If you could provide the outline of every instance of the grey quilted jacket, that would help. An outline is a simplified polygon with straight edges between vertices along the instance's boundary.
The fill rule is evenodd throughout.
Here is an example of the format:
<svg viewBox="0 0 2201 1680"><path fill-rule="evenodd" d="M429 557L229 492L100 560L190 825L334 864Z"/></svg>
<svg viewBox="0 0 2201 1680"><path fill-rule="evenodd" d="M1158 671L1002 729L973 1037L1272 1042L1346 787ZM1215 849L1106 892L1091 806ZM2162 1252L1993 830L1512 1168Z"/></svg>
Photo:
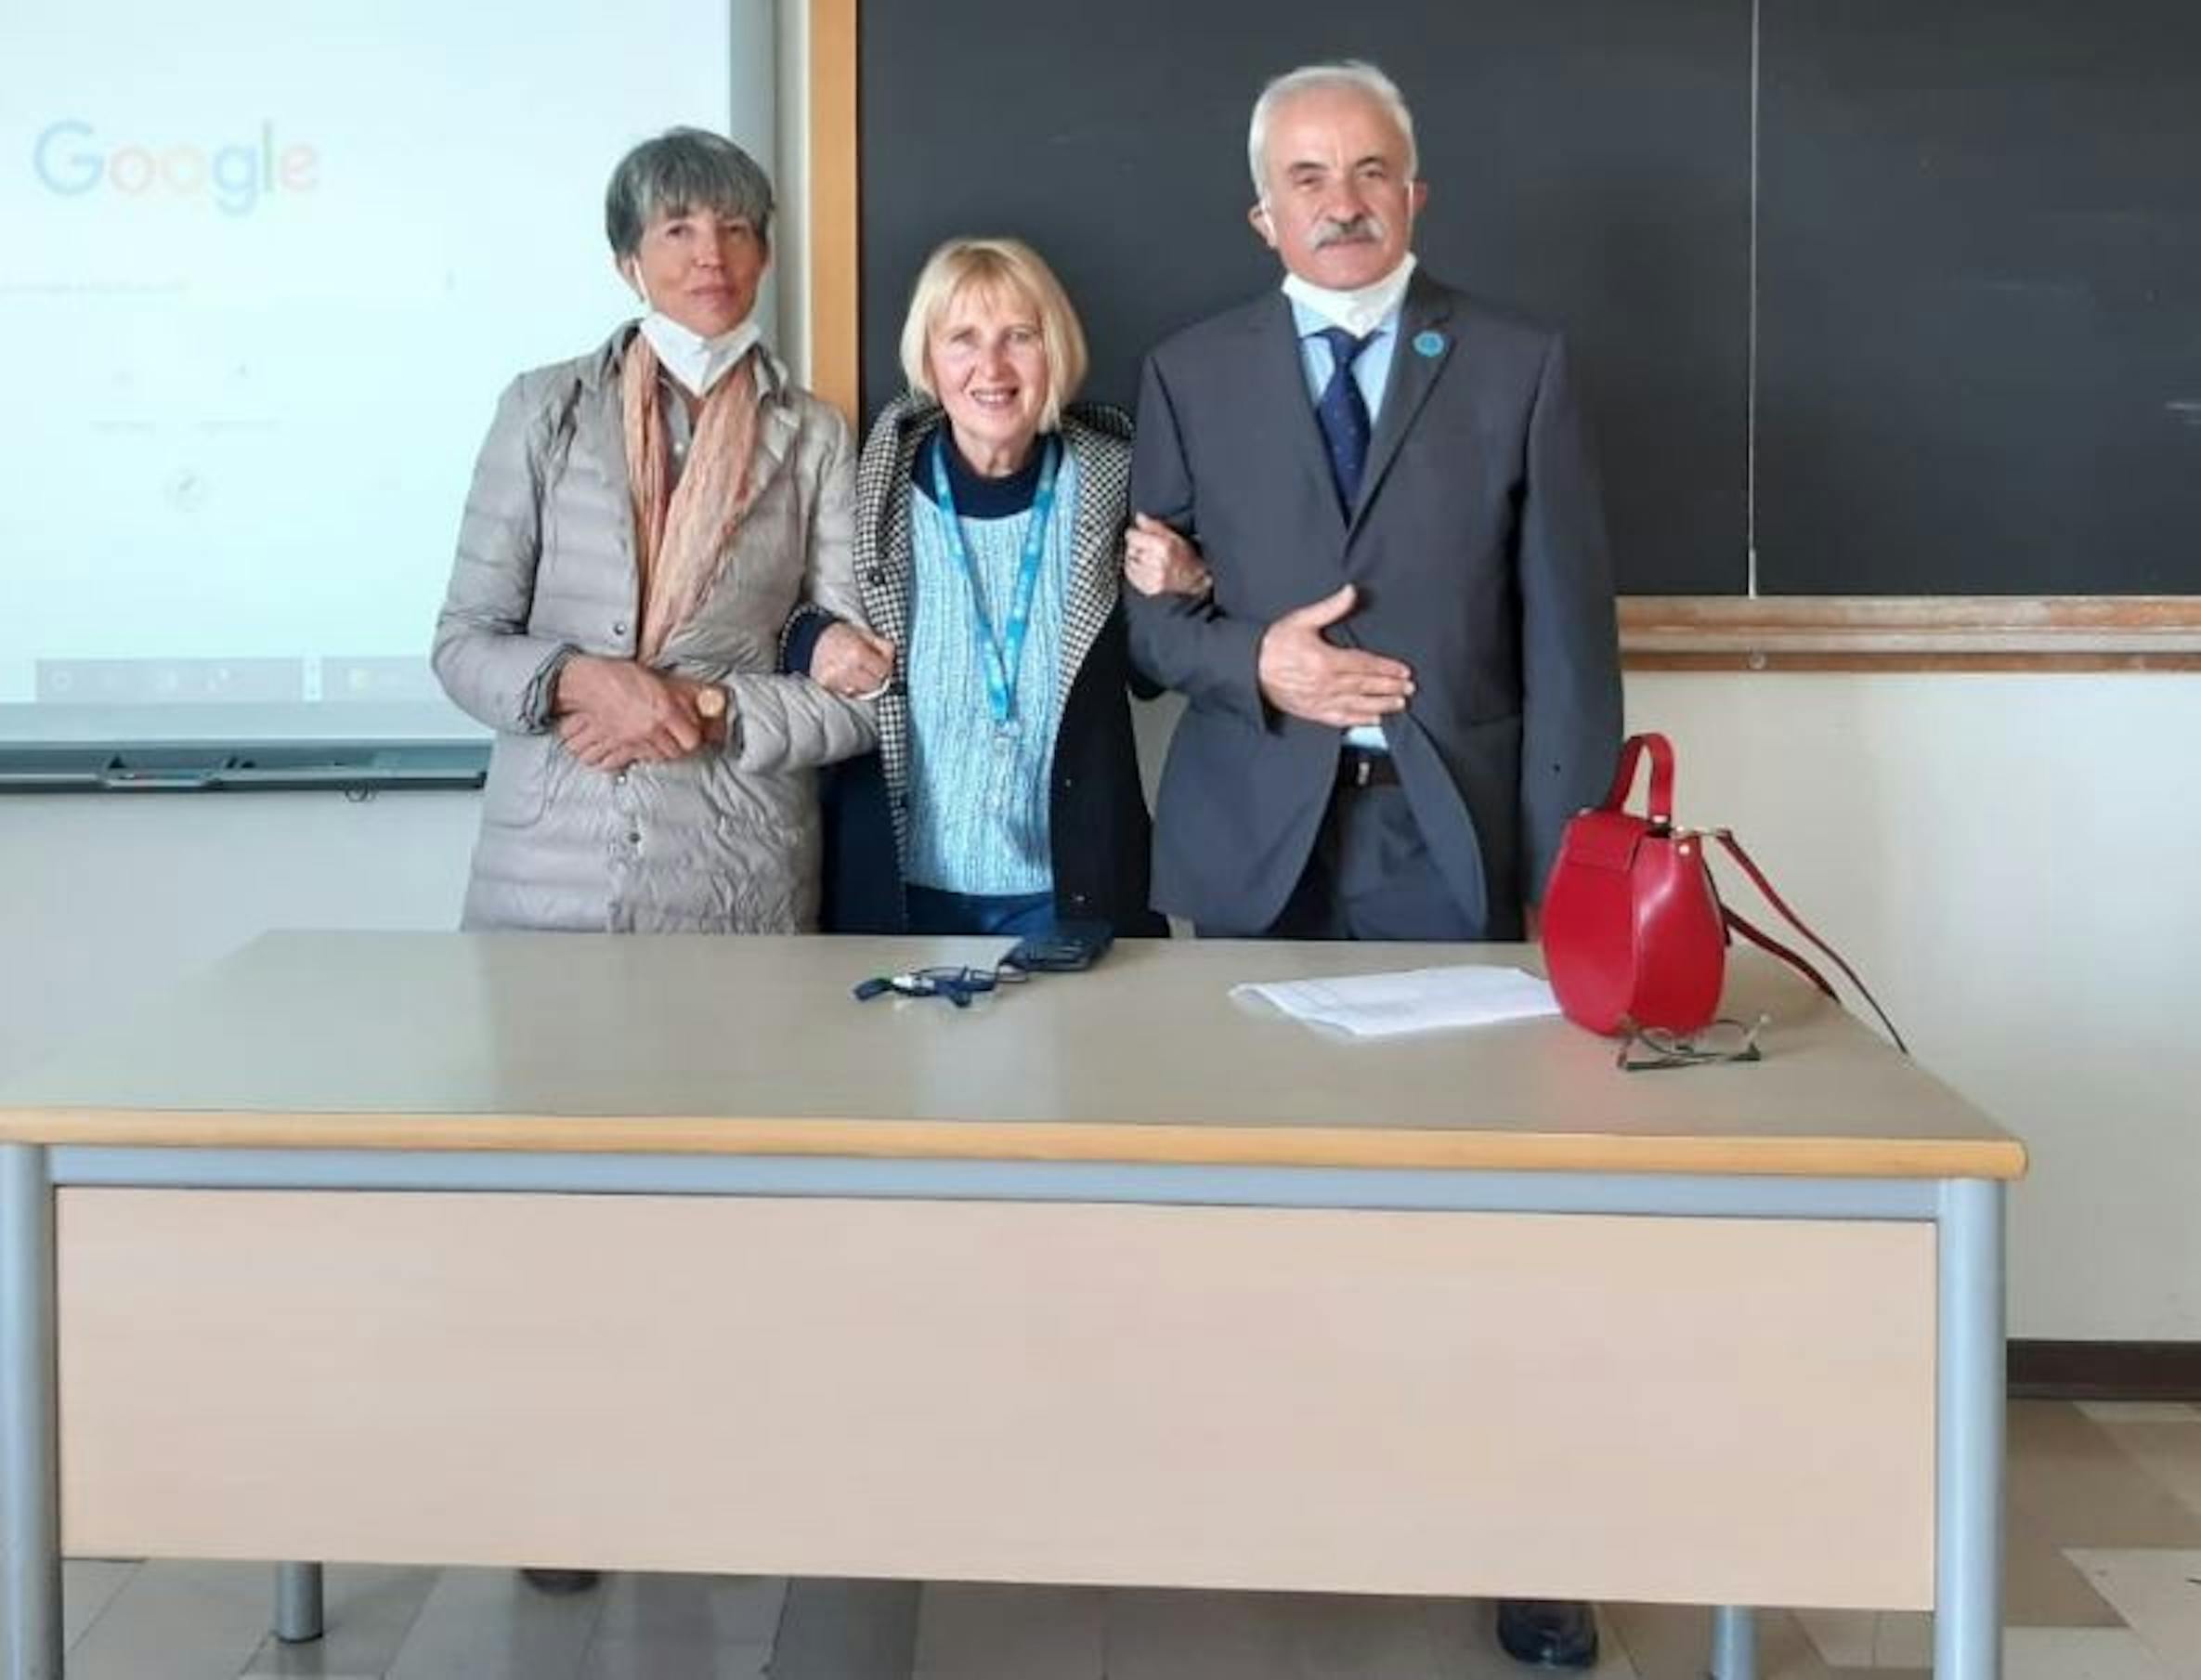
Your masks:
<svg viewBox="0 0 2201 1680"><path fill-rule="evenodd" d="M432 656L441 684L458 706L496 732L462 926L621 931L804 931L816 925L819 838L814 767L870 749L877 737L870 709L775 671L779 632L792 607L807 599L843 618L862 619L852 570L853 460L845 423L830 407L790 384L783 366L761 351L762 406L753 473L758 488L719 584L663 649L663 668L727 687L733 714L725 746L612 775L585 768L560 743L548 714L554 672L568 652L632 658L639 629L637 565L620 414L619 360L634 329L626 326L592 355L523 374L505 390L475 469Z"/></svg>

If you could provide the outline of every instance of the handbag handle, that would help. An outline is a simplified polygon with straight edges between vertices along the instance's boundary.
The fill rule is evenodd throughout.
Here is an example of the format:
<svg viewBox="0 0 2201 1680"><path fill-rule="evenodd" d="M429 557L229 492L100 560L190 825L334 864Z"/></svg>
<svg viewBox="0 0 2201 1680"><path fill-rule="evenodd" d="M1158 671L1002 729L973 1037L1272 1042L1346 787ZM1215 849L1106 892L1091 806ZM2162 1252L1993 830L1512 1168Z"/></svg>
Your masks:
<svg viewBox="0 0 2201 1680"><path fill-rule="evenodd" d="M1620 763L1603 808L1615 811L1625 808L1641 761L1647 752L1651 767L1649 782L1649 821L1656 826L1672 827L1674 804L1674 757L1669 739L1661 733L1647 732L1629 736L1622 747Z"/></svg>
<svg viewBox="0 0 2201 1680"><path fill-rule="evenodd" d="M1756 889L1806 940L1834 963L1869 1005L1899 1051L1908 1056L1908 1045L1882 1007L1849 962L1821 938L1788 905L1730 832L1723 829L1710 831L1742 870ZM1836 996L1833 987L1805 957L1759 929L1724 904L1721 914L1731 929L1797 969L1830 999Z"/></svg>

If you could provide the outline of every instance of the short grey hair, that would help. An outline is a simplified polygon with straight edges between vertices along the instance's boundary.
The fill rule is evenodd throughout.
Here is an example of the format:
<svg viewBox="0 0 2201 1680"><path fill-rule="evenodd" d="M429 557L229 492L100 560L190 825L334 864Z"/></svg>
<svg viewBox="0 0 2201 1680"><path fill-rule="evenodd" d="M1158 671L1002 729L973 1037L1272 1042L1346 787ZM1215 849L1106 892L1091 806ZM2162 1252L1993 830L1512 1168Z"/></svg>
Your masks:
<svg viewBox="0 0 2201 1680"><path fill-rule="evenodd" d="M743 149L720 135L692 127L675 127L630 150L615 168L606 192L606 231L616 258L635 256L647 228L664 216L700 210L711 210L723 217L745 219L767 247L775 197L768 175Z"/></svg>
<svg viewBox="0 0 2201 1680"><path fill-rule="evenodd" d="M1350 59L1301 66L1269 81L1255 103L1249 129L1248 150L1249 167L1258 202L1267 202L1268 188L1264 171L1269 127L1276 108L1297 94L1321 89L1347 89L1371 96L1390 116L1405 139L1407 178L1418 179L1418 157L1412 114L1398 86L1376 66L1364 60Z"/></svg>

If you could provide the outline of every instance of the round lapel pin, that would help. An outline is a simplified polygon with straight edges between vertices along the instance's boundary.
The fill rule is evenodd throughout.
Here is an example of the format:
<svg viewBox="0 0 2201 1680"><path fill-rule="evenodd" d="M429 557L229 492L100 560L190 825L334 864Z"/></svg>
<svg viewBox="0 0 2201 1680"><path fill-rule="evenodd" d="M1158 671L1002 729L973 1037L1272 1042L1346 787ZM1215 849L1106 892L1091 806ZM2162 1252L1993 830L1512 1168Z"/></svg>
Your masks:
<svg viewBox="0 0 2201 1680"><path fill-rule="evenodd" d="M1417 334L1412 343L1417 354L1426 358L1433 358L1440 355L1446 347L1446 340L1442 334L1433 330L1425 330Z"/></svg>

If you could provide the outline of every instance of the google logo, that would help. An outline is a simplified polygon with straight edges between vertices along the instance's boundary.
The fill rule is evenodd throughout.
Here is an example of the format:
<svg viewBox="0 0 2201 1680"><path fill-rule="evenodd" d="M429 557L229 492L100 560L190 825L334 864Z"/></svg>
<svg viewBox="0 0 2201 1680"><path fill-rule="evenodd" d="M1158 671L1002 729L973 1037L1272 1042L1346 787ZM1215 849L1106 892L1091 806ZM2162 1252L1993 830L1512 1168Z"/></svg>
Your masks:
<svg viewBox="0 0 2201 1680"><path fill-rule="evenodd" d="M75 197L93 193L103 187L122 197L143 200L163 197L184 200L210 197L221 213L239 217L253 211L265 194L310 192L318 189L319 160L314 146L291 141L279 148L272 122L262 121L256 139L208 148L193 144L102 146L91 123L65 118L41 130L33 146L32 167L40 183L57 195Z"/></svg>

